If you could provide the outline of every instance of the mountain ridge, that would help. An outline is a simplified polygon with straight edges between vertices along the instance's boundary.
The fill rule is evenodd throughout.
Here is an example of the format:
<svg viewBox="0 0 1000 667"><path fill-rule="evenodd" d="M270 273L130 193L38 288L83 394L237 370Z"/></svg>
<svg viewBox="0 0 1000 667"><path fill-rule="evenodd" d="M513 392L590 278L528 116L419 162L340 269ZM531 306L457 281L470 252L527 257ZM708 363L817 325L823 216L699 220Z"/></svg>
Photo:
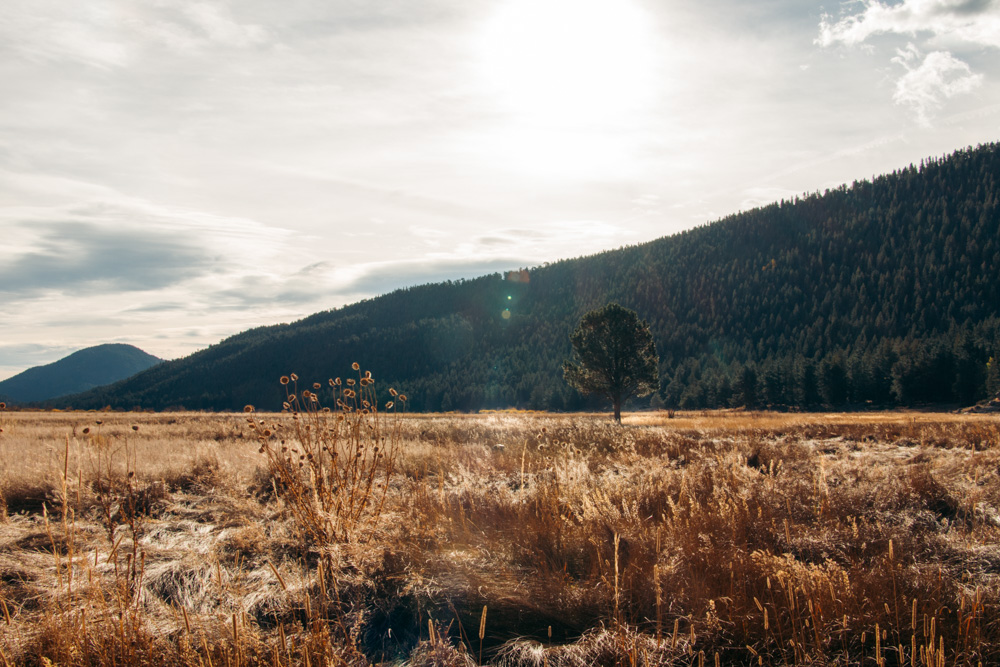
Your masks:
<svg viewBox="0 0 1000 667"><path fill-rule="evenodd" d="M432 411L511 407L573 410L600 406L568 389L561 377L561 361L569 355L568 335L584 312L615 300L649 321L660 356L661 387L652 404L678 407L891 405L973 402L1000 388L995 359L1000 356L1000 239L1000 147L992 142L831 190L777 202L649 242L508 273L406 288L286 324L250 329L183 359L165 363L122 382L62 401L81 407L100 406L239 410L248 402L263 408L280 408L278 377L294 371L310 383L345 374L355 360L381 381L409 394L411 409Z"/></svg>
<svg viewBox="0 0 1000 667"><path fill-rule="evenodd" d="M48 400L71 394L75 394L124 379L163 361L132 345L116 343L98 345L79 350L52 363L33 367L0 382L0 397L12 403L28 403Z"/></svg>

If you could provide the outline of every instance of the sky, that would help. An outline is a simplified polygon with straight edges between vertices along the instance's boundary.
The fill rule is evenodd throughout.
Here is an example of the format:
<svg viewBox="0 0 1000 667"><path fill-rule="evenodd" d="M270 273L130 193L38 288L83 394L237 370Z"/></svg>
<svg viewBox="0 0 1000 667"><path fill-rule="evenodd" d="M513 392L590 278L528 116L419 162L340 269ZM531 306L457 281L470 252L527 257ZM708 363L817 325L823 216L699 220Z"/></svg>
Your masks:
<svg viewBox="0 0 1000 667"><path fill-rule="evenodd" d="M306 0L86 0L4 0L0 35L0 379L101 342L128 342L162 358L178 358L251 327L289 321L410 285L482 275L649 241L753 207L892 171L963 147L1000 140L1000 0L862 0L828 4L802 0Z"/></svg>

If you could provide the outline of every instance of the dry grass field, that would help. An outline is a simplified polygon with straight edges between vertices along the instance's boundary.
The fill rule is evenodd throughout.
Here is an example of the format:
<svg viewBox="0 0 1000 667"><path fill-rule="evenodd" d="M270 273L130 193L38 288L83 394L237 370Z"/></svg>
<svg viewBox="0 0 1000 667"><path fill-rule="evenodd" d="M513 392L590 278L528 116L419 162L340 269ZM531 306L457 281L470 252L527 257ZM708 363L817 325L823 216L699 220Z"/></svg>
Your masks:
<svg viewBox="0 0 1000 667"><path fill-rule="evenodd" d="M337 394L349 407L323 412L307 389L289 404L298 414L0 413L0 648L3 665L507 665L1000 665L1000 418L987 416L914 413L802 414L724 412L627 414L622 428L603 415L517 414L400 416L367 412L362 401L372 387L363 381Z"/></svg>

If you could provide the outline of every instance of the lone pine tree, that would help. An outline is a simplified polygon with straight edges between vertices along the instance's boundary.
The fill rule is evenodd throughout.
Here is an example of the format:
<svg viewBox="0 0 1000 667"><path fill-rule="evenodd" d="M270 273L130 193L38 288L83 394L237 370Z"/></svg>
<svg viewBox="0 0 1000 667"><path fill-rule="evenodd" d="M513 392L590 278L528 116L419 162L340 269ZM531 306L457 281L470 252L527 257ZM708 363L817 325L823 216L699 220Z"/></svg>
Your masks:
<svg viewBox="0 0 1000 667"><path fill-rule="evenodd" d="M658 360L648 323L639 319L636 313L615 303L610 303L604 307L586 313L570 337L575 358L564 362L564 376L567 382L582 393L603 395L612 400L615 420L621 423L621 404L631 396L647 396L658 388Z"/></svg>

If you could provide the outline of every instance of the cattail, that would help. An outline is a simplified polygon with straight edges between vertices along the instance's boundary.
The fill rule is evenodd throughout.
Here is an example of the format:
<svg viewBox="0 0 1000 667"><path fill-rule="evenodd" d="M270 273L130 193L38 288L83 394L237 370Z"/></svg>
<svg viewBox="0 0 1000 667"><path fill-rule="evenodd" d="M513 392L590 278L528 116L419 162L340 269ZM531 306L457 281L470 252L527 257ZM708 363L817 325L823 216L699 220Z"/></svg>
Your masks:
<svg viewBox="0 0 1000 667"><path fill-rule="evenodd" d="M274 574L280 585L283 590L287 590L287 586L283 578L273 563L269 559L268 564L270 568Z"/></svg>

